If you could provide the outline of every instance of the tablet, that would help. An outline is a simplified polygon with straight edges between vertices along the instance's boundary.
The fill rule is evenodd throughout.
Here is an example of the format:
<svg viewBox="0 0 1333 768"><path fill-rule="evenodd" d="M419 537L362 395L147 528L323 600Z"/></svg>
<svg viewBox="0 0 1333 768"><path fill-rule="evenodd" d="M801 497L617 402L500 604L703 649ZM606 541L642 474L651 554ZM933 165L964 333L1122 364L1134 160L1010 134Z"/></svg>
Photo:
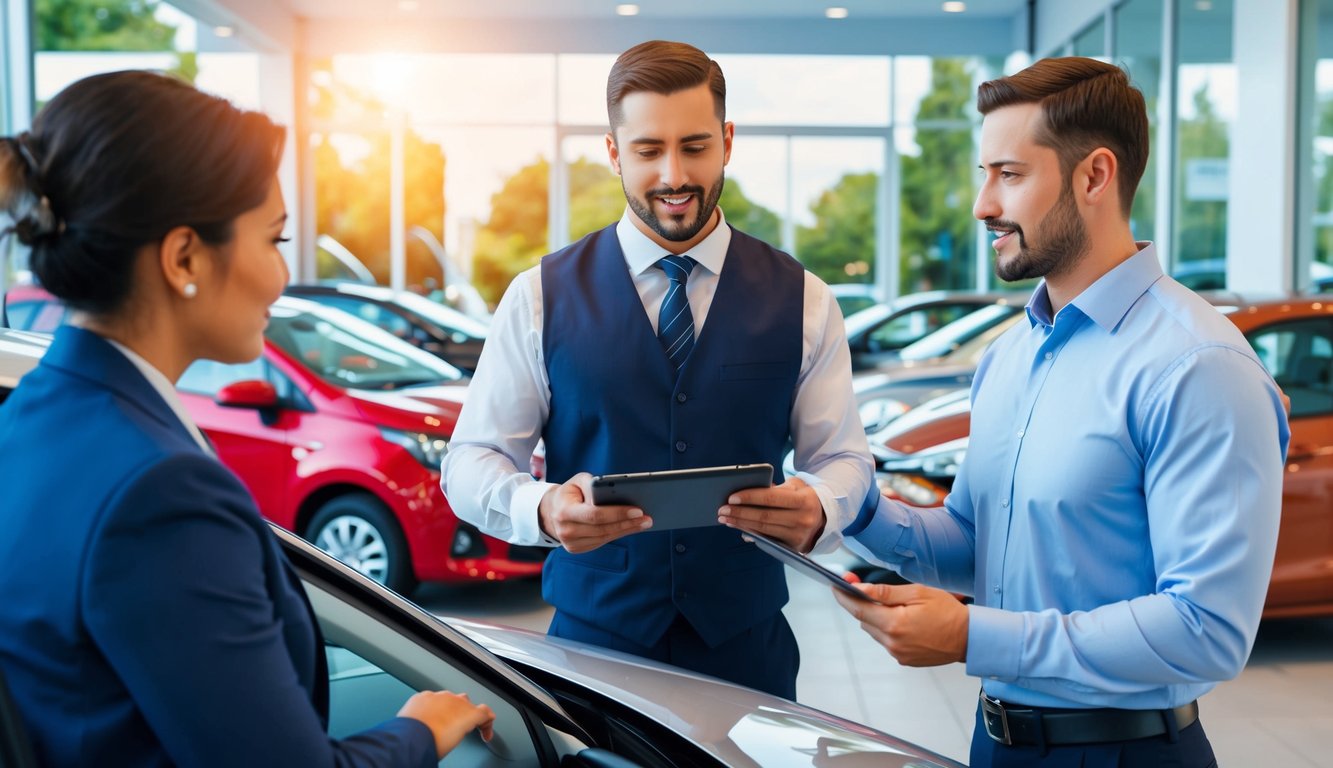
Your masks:
<svg viewBox="0 0 1333 768"><path fill-rule="evenodd" d="M801 573L822 582L828 582L838 589L856 598L877 604L881 604L831 570L805 555L792 550L784 544L769 537L744 530L744 536L751 538L760 549Z"/></svg>
<svg viewBox="0 0 1333 768"><path fill-rule="evenodd" d="M592 481L594 503L598 505L628 505L640 508L654 521L650 531L718 525L718 512L732 493L740 490L772 486L773 470L769 463L595 476Z"/></svg>

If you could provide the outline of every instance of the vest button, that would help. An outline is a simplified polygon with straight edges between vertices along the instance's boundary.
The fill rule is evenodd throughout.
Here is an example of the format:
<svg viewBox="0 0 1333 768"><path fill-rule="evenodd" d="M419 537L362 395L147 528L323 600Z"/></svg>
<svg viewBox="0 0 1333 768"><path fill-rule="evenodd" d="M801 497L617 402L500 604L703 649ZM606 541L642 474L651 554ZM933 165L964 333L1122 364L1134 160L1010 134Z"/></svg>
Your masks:
<svg viewBox="0 0 1333 768"><path fill-rule="evenodd" d="M685 393L681 392L676 394L675 398L678 403L685 403L688 398Z"/></svg>
<svg viewBox="0 0 1333 768"><path fill-rule="evenodd" d="M683 600L687 598L687 592L682 590L675 593L675 598L678 600Z"/></svg>
<svg viewBox="0 0 1333 768"><path fill-rule="evenodd" d="M677 441L675 444L675 448L677 452L685 452L688 446L685 441Z"/></svg>
<svg viewBox="0 0 1333 768"><path fill-rule="evenodd" d="M686 545L678 543L674 547L675 551L682 554L687 551Z"/></svg>

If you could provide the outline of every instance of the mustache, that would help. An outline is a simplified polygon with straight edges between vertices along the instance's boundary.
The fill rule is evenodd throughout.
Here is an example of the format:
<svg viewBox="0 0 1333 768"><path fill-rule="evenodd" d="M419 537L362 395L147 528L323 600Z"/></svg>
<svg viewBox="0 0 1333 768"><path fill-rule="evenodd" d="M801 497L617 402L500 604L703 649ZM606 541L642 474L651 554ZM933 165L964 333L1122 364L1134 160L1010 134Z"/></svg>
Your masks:
<svg viewBox="0 0 1333 768"><path fill-rule="evenodd" d="M679 188L673 189L669 187L664 187L652 189L647 192L647 196L652 197L675 197L690 194L699 195L702 199L705 191L703 187L698 185L686 185Z"/></svg>
<svg viewBox="0 0 1333 768"><path fill-rule="evenodd" d="M1023 233L1022 228L1016 223L1012 221L992 218L986 218L983 221L988 231L994 232L998 229L1002 229L1014 232L1019 235L1021 240Z"/></svg>

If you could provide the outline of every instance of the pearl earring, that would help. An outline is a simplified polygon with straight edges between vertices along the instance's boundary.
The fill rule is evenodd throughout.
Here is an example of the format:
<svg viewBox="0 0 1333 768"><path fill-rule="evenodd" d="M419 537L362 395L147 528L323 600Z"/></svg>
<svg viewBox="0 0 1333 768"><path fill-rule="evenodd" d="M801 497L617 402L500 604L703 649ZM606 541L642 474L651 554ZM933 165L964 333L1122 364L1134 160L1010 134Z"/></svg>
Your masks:
<svg viewBox="0 0 1333 768"><path fill-rule="evenodd" d="M197 295L198 291L196 284L192 283L188 283L183 286L182 292L185 298L190 299L194 298Z"/></svg>

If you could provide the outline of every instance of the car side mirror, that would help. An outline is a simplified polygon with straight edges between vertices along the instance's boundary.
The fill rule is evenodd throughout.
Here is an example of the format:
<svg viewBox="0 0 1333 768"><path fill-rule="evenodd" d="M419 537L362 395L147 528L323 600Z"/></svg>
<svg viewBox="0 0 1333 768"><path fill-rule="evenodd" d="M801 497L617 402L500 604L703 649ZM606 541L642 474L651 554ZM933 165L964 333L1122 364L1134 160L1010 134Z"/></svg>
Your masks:
<svg viewBox="0 0 1333 768"><path fill-rule="evenodd" d="M243 380L222 387L215 396L215 402L219 405L226 407L254 409L259 410L276 408L278 404L278 396L275 388L270 382L259 380Z"/></svg>

